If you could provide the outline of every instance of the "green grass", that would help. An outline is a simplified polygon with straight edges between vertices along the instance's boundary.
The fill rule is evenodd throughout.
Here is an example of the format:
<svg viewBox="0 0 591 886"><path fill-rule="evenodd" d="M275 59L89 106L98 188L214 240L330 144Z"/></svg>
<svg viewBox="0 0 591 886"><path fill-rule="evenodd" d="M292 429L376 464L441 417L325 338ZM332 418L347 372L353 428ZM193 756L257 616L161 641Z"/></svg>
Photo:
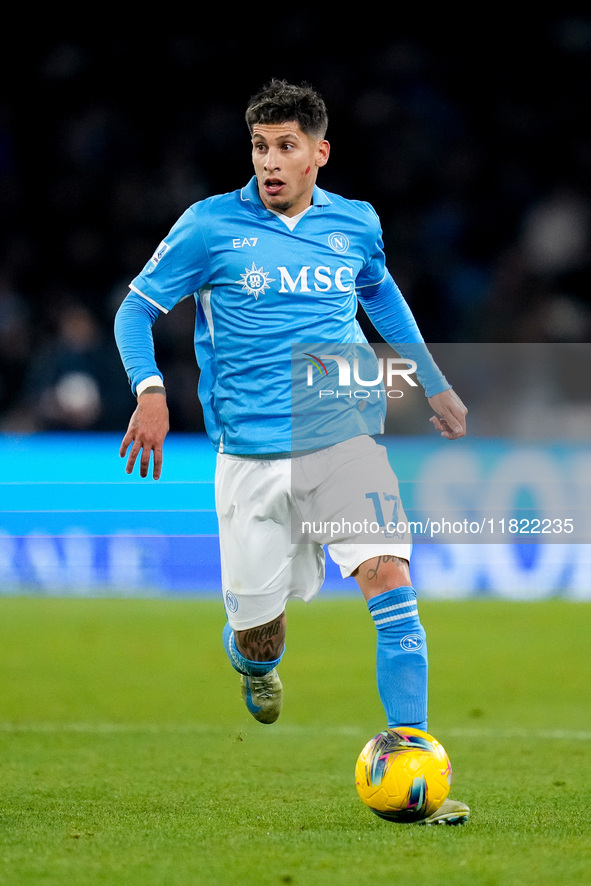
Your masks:
<svg viewBox="0 0 591 886"><path fill-rule="evenodd" d="M445 744L455 769L452 795L472 805L472 820L463 828L427 828L391 825L372 815L357 799L353 777L356 756L367 739L384 726L374 680L374 628L361 600L320 598L310 607L294 604L289 611L287 652L281 670L285 691L284 711L278 724L263 727L250 718L242 704L237 678L226 660L219 640L224 619L220 604L208 601L42 599L0 598L0 885L232 886L342 886L404 882L419 886L501 886L526 883L536 886L591 883L589 805L591 778L591 655L591 605L556 601L514 604L503 601L423 602L421 612L430 640L431 680L430 730Z"/></svg>

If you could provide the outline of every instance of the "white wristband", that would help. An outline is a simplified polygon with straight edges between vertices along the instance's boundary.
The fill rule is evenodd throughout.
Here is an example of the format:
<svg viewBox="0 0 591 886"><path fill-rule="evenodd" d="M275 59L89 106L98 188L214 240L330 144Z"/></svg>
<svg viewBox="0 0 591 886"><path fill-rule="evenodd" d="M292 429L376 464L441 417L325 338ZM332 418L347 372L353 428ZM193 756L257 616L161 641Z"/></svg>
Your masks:
<svg viewBox="0 0 591 886"><path fill-rule="evenodd" d="M147 378L140 382L136 387L136 397L140 395L147 387L153 386L164 387L163 381L160 376L155 375Z"/></svg>

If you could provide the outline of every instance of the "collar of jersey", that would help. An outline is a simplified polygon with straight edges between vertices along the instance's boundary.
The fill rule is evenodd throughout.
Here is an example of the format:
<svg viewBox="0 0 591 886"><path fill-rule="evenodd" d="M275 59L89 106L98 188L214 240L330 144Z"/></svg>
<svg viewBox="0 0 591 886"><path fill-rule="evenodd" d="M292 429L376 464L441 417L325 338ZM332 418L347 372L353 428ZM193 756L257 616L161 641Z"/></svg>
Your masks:
<svg viewBox="0 0 591 886"><path fill-rule="evenodd" d="M272 214L264 205L259 194L256 176L253 176L247 185L241 190L240 195L242 201L251 203L256 210L266 213ZM313 190L312 201L312 206L322 206L329 205L331 202L325 192L316 185Z"/></svg>

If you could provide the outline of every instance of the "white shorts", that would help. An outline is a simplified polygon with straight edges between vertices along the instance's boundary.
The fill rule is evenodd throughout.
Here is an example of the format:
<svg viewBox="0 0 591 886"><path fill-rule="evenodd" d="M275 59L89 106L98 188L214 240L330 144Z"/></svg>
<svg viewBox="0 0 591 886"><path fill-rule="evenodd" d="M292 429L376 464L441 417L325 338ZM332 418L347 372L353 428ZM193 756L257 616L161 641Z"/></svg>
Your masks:
<svg viewBox="0 0 591 886"><path fill-rule="evenodd" d="M410 559L412 544L407 531L401 531L406 519L400 503L398 481L388 461L386 449L367 436L361 436L322 450L291 458L261 459L218 454L216 473L216 506L219 524L223 596L229 623L237 631L268 623L282 613L289 599L298 598L308 602L318 593L325 576L325 545L344 578L350 576L363 562L376 556L387 555Z"/></svg>

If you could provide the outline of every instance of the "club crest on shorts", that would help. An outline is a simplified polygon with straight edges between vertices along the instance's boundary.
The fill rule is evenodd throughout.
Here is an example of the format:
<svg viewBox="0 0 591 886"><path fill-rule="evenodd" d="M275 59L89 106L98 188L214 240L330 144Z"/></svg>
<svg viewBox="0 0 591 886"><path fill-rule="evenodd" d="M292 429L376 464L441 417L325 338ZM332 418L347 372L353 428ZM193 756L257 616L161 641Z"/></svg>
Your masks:
<svg viewBox="0 0 591 886"><path fill-rule="evenodd" d="M227 610L233 613L237 611L239 606L238 601L235 595L231 591L227 591L225 595L225 601Z"/></svg>

